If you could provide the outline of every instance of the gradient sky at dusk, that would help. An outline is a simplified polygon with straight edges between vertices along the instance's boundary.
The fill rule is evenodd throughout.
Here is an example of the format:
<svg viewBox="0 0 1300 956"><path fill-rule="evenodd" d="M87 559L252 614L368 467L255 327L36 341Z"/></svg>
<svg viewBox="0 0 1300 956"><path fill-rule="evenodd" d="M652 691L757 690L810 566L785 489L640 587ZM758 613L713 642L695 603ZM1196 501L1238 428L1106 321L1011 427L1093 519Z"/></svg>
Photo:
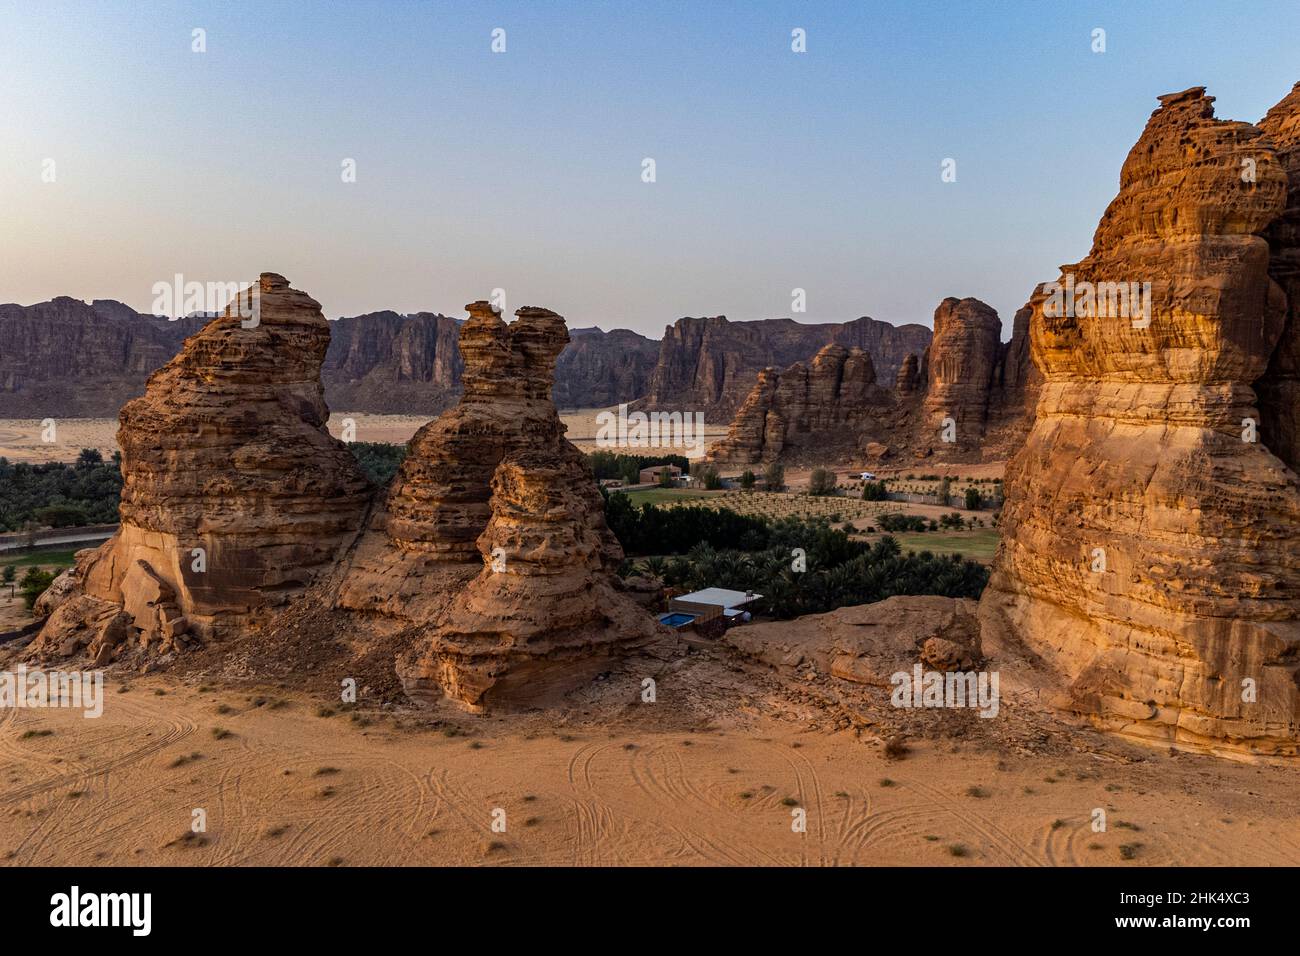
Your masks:
<svg viewBox="0 0 1300 956"><path fill-rule="evenodd" d="M809 323L859 317L927 323L944 295L982 297L1009 320L1036 284L1086 254L1099 216L1116 191L1120 166L1161 94L1205 84L1221 117L1256 121L1300 79L1300 2L1276 2L719 3L715 2L353 3L68 3L0 0L0 302L32 303L60 295L118 299L146 311L157 280L233 281L275 270L318 299L329 317L386 309L462 314L461 305L504 287L510 308L541 304L567 316L570 326L630 327L655 337L680 315L790 316L792 288L807 289ZM808 53L791 53L790 31L807 30ZM192 28L207 30L207 53L191 53ZM491 30L506 29L507 53L490 52ZM957 159L957 182L941 183L940 162ZM657 183L641 182L642 158L656 159ZM356 159L357 183L340 181L342 159ZM1108 51L1092 53L1090 32L1104 27ZM44 159L56 160L56 183L41 182Z"/></svg>

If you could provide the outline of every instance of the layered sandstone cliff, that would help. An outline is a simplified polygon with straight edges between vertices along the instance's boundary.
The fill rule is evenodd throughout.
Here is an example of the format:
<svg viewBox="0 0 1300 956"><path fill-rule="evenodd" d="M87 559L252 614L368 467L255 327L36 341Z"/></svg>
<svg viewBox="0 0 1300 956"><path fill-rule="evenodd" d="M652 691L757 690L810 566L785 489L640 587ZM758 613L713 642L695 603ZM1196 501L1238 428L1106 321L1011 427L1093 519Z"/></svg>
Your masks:
<svg viewBox="0 0 1300 956"><path fill-rule="evenodd" d="M1059 286L1040 288L1031 302L1030 345L1044 377L1032 432L1008 468L1001 545L981 609L986 628L1022 639L1065 679L1070 691L1059 703L1110 728L1187 745L1294 754L1300 733L1300 560L1293 546L1300 528L1300 479L1253 429L1260 416L1251 384L1263 375L1284 331L1285 298L1269 276L1270 249L1263 232L1287 209L1287 175L1271 139L1249 124L1217 120L1202 87L1164 97L1123 166L1119 194L1103 215L1088 258L1063 269ZM1136 307L1116 308L1080 292L1137 282ZM1058 294L1072 281L1076 296Z"/></svg>
<svg viewBox="0 0 1300 956"><path fill-rule="evenodd" d="M397 414L436 414L453 404L458 396L463 365L457 345L459 321L431 312L406 315L385 311L334 320L330 324L330 341L322 371L322 379L330 407L341 410Z"/></svg>
<svg viewBox="0 0 1300 956"><path fill-rule="evenodd" d="M929 342L930 330L915 324L896 326L865 317L839 324L801 324L788 319L731 322L721 316L709 318L682 318L666 329L644 404L649 409L704 412L709 420L729 420L738 411L756 382L759 372L766 368L786 368L797 362L809 362L825 344L860 349L869 356L878 375L891 382L909 353L921 353Z"/></svg>
<svg viewBox="0 0 1300 956"><path fill-rule="evenodd" d="M180 354L151 376L144 395L122 408L118 437L124 482L119 532L77 566L77 599L56 608L35 646L38 654L68 654L85 640L97 658L111 656L125 638L138 634L142 643L170 643L187 634L202 640L255 624L308 587L320 571L331 566L360 522L370 489L353 456L325 430L328 415L319 376L330 333L318 304L278 275L264 274L249 295L244 315L232 308L186 341ZM93 622L115 620L109 635Z"/></svg>
<svg viewBox="0 0 1300 956"><path fill-rule="evenodd" d="M860 349L846 349L836 344L823 347L808 366L799 362L784 370L764 369L730 427L727 436L710 449L710 459L734 465L765 463L779 460L823 462L853 452L870 432L881 414L889 412L892 402L888 390L877 387L871 357Z"/></svg>
<svg viewBox="0 0 1300 956"><path fill-rule="evenodd" d="M96 300L90 304L65 296L31 306L0 304L0 417L23 418L116 416L124 402L141 393L147 376L174 356L185 336L197 331L207 319L187 318L172 322L161 316L139 315L118 301Z"/></svg>
<svg viewBox="0 0 1300 956"><path fill-rule="evenodd" d="M559 408L574 409L603 408L639 399L646 394L659 353L659 343L631 330L619 329L606 332L598 328L570 330L570 341L557 359L555 376L554 399Z"/></svg>

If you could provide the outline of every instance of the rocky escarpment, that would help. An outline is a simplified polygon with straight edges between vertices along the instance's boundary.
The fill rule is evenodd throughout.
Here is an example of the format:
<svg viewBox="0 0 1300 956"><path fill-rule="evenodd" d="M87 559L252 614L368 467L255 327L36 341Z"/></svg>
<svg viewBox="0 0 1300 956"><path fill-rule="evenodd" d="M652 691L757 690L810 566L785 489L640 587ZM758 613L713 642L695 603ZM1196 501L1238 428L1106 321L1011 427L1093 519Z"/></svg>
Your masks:
<svg viewBox="0 0 1300 956"><path fill-rule="evenodd" d="M435 414L454 404L459 393L462 364L458 345L459 321L442 315L430 313L403 315L388 311L337 319L330 323L330 342L321 374L328 403L334 409L380 413Z"/></svg>
<svg viewBox="0 0 1300 956"><path fill-rule="evenodd" d="M145 394L122 408L118 437L124 482L119 530L109 541L77 563L73 599L55 609L34 647L38 656L65 656L86 643L100 663L127 648L132 635L145 645L212 639L265 620L339 558L339 547L356 533L370 489L351 453L325 430L328 413L318 375L330 334L318 304L278 275L263 274L247 301L256 303L255 319L229 310L186 341L181 353L149 378Z"/></svg>
<svg viewBox="0 0 1300 956"><path fill-rule="evenodd" d="M893 402L889 391L876 385L871 357L861 350L828 345L821 349L810 364L797 363L786 370L766 369L759 373L759 378L730 427L727 436L709 450L711 459L733 465L785 461L825 461L853 452L868 433L875 434L882 415L890 413Z"/></svg>
<svg viewBox="0 0 1300 956"><path fill-rule="evenodd" d="M825 344L859 349L870 356L877 375L891 382L909 353L921 353L929 342L930 332L924 326L912 324L897 327L865 317L841 324L800 324L789 319L731 322L721 317L680 319L666 330L643 407L668 411L703 411L709 420L728 420L733 417L754 386L759 372L766 368L786 368L797 362L809 362Z"/></svg>
<svg viewBox="0 0 1300 956"><path fill-rule="evenodd" d="M191 318L169 321L165 317L140 315L118 301L96 300L90 304L66 296L35 305L0 304L0 417L26 418L115 416L126 401L139 394L148 375L175 355L183 338L197 330L207 319Z"/></svg>
<svg viewBox="0 0 1300 956"><path fill-rule="evenodd" d="M1111 728L1190 746L1295 754L1300 731L1300 562L1293 545L1300 528L1300 478L1253 429L1260 416L1251 384L1262 378L1284 333L1286 299L1270 275L1270 247L1263 234L1287 209L1287 173L1269 136L1246 123L1217 120L1202 87L1164 97L1123 166L1119 193L1100 221L1089 257L1063 269L1059 286L1040 288L1031 301L1030 342L1043 378L1033 430L1008 468L1001 545L981 607L984 626L1022 639L1069 683L1059 704ZM1118 309L1077 293L1107 283L1135 283L1149 307ZM1071 281L1077 294L1068 300L1059 292Z"/></svg>
<svg viewBox="0 0 1300 956"><path fill-rule="evenodd" d="M948 298L935 310L935 337L920 356L909 352L892 378L892 390L863 379L862 364L871 362L866 352L827 345L809 367L799 362L784 370L764 369L732 422L727 437L712 447L709 457L723 464L738 465L782 460L796 464L828 464L840 461L906 460L915 456L946 461L1003 461L1023 439L1031 418L1039 376L1031 361L1027 341L1028 311L1018 313L1012 341L1000 344L1001 323L995 310L978 300Z"/></svg>
<svg viewBox="0 0 1300 956"><path fill-rule="evenodd" d="M659 352L659 343L631 330L618 329L607 332L594 328L570 330L570 341L557 360L555 375L554 400L561 409L602 408L636 400L646 394Z"/></svg>
<svg viewBox="0 0 1300 956"><path fill-rule="evenodd" d="M472 303L459 339L465 365L463 396L458 405L420 430L411 442L409 453L343 573L334 595L338 607L387 619L394 628L411 628L413 645L398 668L411 694L446 698L473 709L538 702L589 678L612 654L656 634L655 622L615 588L621 549L604 522L603 501L582 455L566 438L551 395L554 364L568 338L562 318L545 309L522 308L509 326L484 302Z"/></svg>
<svg viewBox="0 0 1300 956"><path fill-rule="evenodd" d="M32 306L0 304L0 418L116 417L125 403L143 392L147 377L177 354L185 338L202 328L210 316L193 315L176 320L140 314L120 302L96 299L92 304L62 297ZM327 403L336 410L392 414L436 414L455 404L460 395L463 365L458 345L460 320L425 312L406 315L385 311L331 320L328 351L321 372ZM633 401L645 395L659 350L658 343L629 330L578 329L557 362L555 397L561 408L595 408Z"/></svg>

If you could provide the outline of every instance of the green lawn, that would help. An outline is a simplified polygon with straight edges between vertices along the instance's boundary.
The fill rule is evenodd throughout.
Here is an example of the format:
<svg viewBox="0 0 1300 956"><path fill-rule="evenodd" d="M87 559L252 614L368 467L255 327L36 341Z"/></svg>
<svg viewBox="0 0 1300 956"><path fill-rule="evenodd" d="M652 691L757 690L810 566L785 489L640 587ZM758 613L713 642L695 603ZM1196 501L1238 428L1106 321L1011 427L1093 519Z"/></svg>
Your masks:
<svg viewBox="0 0 1300 956"><path fill-rule="evenodd" d="M935 554L945 554L956 553L982 563L992 562L1000 538L997 530L988 528L969 531L944 531L917 533L897 533L893 535L903 550L920 552L927 550Z"/></svg>
<svg viewBox="0 0 1300 956"><path fill-rule="evenodd" d="M684 489L668 489L654 488L626 492L633 505L639 506L645 503L662 504L696 498L705 498L718 495L725 492Z"/></svg>
<svg viewBox="0 0 1300 956"><path fill-rule="evenodd" d="M0 566L11 565L18 567L40 566L45 567L71 567L74 563L75 550L49 550L47 551L34 551L17 554L8 554L0 553Z"/></svg>

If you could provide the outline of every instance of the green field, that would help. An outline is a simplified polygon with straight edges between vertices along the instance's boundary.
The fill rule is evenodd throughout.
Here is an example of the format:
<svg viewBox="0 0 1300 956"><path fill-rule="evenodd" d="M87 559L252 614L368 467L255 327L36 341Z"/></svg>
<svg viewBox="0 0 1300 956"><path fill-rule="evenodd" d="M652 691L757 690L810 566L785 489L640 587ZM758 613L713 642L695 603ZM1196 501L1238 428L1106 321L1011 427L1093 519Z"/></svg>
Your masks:
<svg viewBox="0 0 1300 956"><path fill-rule="evenodd" d="M999 534L996 529L977 529L970 531L943 531L919 533L897 533L893 535L904 551L929 551L937 555L955 553L981 563L990 563L995 555L999 540Z"/></svg>
<svg viewBox="0 0 1300 956"><path fill-rule="evenodd" d="M685 489L668 489L655 488L625 492L634 506L639 506L645 503L660 505L684 501L691 499L707 498L723 494L723 492Z"/></svg>
<svg viewBox="0 0 1300 956"><path fill-rule="evenodd" d="M0 567L11 565L18 567L38 566L45 567L71 567L74 563L75 550L49 550L27 552L16 554L0 554Z"/></svg>

